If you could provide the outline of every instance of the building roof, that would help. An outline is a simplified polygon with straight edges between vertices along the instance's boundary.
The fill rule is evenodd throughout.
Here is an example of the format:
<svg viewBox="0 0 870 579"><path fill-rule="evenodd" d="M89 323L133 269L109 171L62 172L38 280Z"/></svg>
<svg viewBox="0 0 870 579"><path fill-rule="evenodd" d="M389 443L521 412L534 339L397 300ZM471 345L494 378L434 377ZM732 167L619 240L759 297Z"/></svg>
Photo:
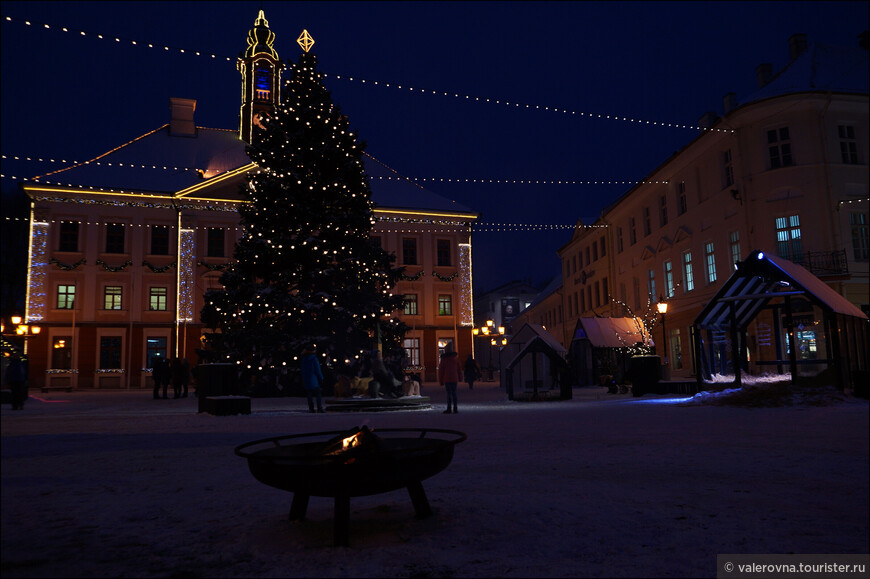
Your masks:
<svg viewBox="0 0 870 579"><path fill-rule="evenodd" d="M197 127L195 136L174 136L170 134L170 125L166 124L140 136L87 162L70 166L35 178L39 182L102 191L133 192L170 195L199 184L207 184L207 180L252 163L245 151L246 143L240 139L237 130ZM426 189L402 175L371 155L363 153L363 161L376 207L386 207L394 209L429 210L464 213L476 213L469 208Z"/></svg>
<svg viewBox="0 0 870 579"><path fill-rule="evenodd" d="M648 346L652 345L651 338L644 328L643 321L638 319L630 318L588 317L580 317L577 323L572 341L577 340L588 339L593 347L604 348L619 348L632 347L639 343L643 343Z"/></svg>
<svg viewBox="0 0 870 579"><path fill-rule="evenodd" d="M727 330L735 320L737 328L745 328L770 301L788 296L802 296L825 311L866 320L867 316L853 304L803 267L784 259L758 251L753 251L695 319L694 325L702 329ZM732 317L731 305L735 304Z"/></svg>

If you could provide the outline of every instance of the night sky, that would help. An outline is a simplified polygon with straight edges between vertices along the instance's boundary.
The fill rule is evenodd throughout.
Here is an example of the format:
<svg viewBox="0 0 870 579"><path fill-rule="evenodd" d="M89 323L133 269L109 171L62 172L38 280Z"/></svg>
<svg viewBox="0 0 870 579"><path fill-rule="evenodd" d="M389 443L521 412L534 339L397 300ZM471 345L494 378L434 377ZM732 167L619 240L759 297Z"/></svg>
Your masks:
<svg viewBox="0 0 870 579"><path fill-rule="evenodd" d="M276 36L275 48L285 62L298 59L296 39L304 27L310 32L327 87L375 157L429 189L483 214L473 238L475 291L487 290L517 278L541 284L560 272L556 249L568 241L577 218L591 224L605 206L630 189L631 184L511 184L508 180L638 182L697 135L696 122L707 110L722 114L722 96L734 91L739 103L756 89L755 66L769 61L776 72L788 62L788 36L806 32L809 42L855 45L868 22L868 2L24 2L2 2L2 182L4 197L17 187L16 179L40 174L57 165L10 160L14 156L85 161L169 121L169 97L197 98L197 126L237 129L241 82L234 62L261 7ZM493 184L454 182L459 179L503 181ZM597 118L598 114L636 119L632 121ZM493 224L517 224L507 230Z"/></svg>

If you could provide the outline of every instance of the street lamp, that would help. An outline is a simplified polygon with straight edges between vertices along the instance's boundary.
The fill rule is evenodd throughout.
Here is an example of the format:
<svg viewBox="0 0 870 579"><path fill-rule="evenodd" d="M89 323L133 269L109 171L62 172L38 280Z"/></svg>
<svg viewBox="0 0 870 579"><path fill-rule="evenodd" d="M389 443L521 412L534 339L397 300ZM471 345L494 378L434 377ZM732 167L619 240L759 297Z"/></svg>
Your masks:
<svg viewBox="0 0 870 579"><path fill-rule="evenodd" d="M499 340L503 346L508 342L504 336L505 330L504 326L495 326L492 319L486 321L484 325L479 328L476 327L472 329L473 336L477 337L480 335L490 337L490 347L488 368L489 376L489 380L493 381L492 351L492 347L498 344Z"/></svg>
<svg viewBox="0 0 870 579"><path fill-rule="evenodd" d="M662 321L663 343L663 352L664 356L663 360L664 364L667 368L669 361L667 345L666 321L666 315L668 308L668 303L661 295L657 304L658 313L661 314Z"/></svg>

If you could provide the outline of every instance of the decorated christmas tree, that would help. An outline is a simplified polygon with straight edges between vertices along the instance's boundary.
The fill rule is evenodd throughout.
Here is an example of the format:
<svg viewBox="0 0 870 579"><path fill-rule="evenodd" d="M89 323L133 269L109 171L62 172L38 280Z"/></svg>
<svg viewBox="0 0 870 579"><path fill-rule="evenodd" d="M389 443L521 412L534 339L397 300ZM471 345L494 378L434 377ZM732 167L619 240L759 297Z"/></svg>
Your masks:
<svg viewBox="0 0 870 579"><path fill-rule="evenodd" d="M234 263L219 278L225 289L209 291L202 314L203 323L217 331L209 336L206 354L212 361L235 362L243 372L276 379L296 367L303 347L314 343L326 367L352 364L381 343L390 350L400 346L406 326L392 317L402 303L402 297L390 294L402 271L393 267L394 257L372 242L370 234L375 222L371 192L361 159L364 147L324 86L315 56L306 52L290 68L278 109L257 128L246 153L259 169L250 174L240 193L246 202L239 209L243 233L234 249Z"/></svg>

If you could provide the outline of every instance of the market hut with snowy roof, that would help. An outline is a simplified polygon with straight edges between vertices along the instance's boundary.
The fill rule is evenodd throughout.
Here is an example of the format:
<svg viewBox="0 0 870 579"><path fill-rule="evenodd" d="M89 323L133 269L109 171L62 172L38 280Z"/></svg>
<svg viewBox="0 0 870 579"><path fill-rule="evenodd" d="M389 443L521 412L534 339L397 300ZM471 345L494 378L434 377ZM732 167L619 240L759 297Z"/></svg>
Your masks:
<svg viewBox="0 0 870 579"><path fill-rule="evenodd" d="M504 367L505 385L509 400L572 399L572 383L568 376L568 365L565 359L566 349L540 324L526 323L512 337L501 353L501 360L509 360Z"/></svg>

